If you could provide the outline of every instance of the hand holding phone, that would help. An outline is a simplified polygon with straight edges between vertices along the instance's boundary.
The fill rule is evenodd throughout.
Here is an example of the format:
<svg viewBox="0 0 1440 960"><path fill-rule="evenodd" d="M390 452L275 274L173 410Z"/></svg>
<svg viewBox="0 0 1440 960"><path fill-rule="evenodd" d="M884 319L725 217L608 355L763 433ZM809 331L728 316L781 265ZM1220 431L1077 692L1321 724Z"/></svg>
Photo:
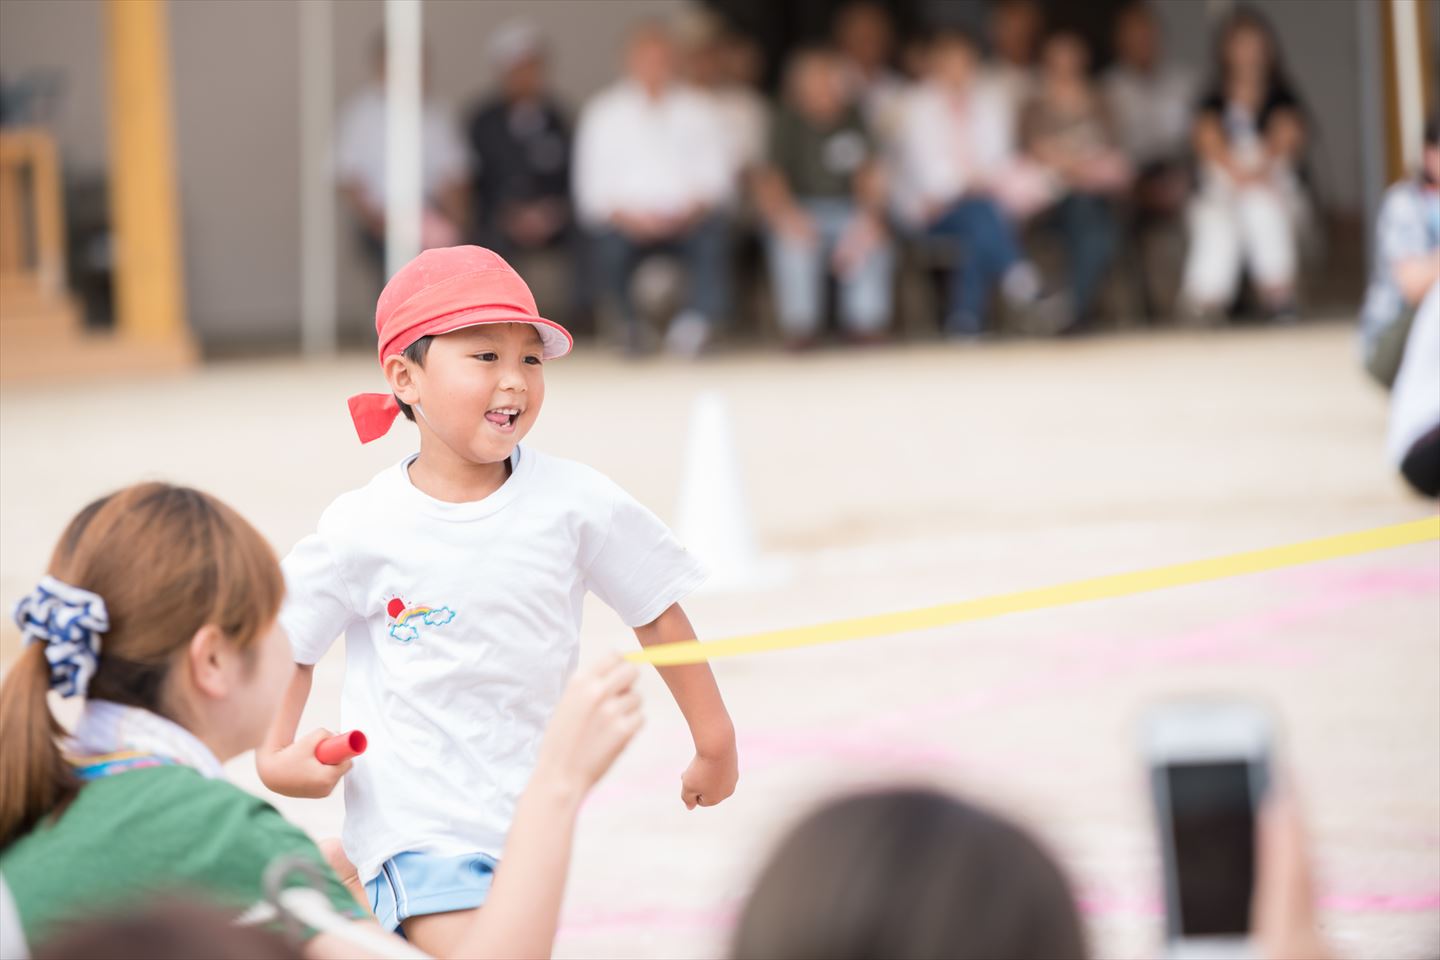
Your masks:
<svg viewBox="0 0 1440 960"><path fill-rule="evenodd" d="M1326 960L1334 954L1320 935L1308 839L1299 804L1292 789L1283 784L1274 784L1259 814L1257 838L1257 874L1253 918L1254 939L1261 955L1267 960Z"/></svg>
<svg viewBox="0 0 1440 960"><path fill-rule="evenodd" d="M1257 856L1257 821L1269 787L1273 732L1266 712L1246 702L1182 702L1157 709L1147 718L1144 739L1164 871L1167 952L1173 959L1254 957L1251 935Z"/></svg>

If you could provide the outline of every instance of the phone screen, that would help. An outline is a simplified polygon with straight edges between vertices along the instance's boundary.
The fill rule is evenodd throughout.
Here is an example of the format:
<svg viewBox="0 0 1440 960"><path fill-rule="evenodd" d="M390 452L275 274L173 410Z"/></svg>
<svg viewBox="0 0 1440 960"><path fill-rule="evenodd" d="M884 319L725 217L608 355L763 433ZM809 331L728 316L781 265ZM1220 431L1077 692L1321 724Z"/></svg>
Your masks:
<svg viewBox="0 0 1440 960"><path fill-rule="evenodd" d="M1255 818L1250 765L1243 762L1207 762L1167 765L1166 769L1175 870L1178 880L1178 905L1180 932L1186 936L1238 935L1248 931L1255 862Z"/></svg>

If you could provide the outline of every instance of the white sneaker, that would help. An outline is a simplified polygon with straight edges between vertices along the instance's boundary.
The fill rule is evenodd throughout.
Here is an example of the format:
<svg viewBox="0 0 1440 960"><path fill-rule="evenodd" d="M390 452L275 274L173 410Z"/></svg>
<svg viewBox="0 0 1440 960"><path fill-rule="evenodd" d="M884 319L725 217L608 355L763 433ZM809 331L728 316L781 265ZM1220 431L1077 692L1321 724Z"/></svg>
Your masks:
<svg viewBox="0 0 1440 960"><path fill-rule="evenodd" d="M1020 261L1006 271L1001 280L1001 293L1009 307L1019 309L1032 305L1039 299L1041 291L1041 277L1035 265L1028 261Z"/></svg>
<svg viewBox="0 0 1440 960"><path fill-rule="evenodd" d="M673 355L687 359L693 359L699 356L711 338L711 326L703 315L696 311L688 310L676 316L671 323L665 337L666 350Z"/></svg>

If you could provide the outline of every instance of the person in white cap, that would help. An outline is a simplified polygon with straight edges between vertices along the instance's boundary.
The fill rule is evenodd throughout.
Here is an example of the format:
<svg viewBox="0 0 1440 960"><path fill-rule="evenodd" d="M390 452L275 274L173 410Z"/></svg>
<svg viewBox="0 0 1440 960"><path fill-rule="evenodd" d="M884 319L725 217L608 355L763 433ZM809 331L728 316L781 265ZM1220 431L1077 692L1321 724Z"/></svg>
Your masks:
<svg viewBox="0 0 1440 960"><path fill-rule="evenodd" d="M546 49L539 30L526 21L511 21L491 34L487 49L498 80L498 88L478 106L470 118L466 132L471 154L472 184L471 188L473 241L511 259L522 253L558 247L565 242L572 221L569 189L571 130L562 108L548 89Z"/></svg>

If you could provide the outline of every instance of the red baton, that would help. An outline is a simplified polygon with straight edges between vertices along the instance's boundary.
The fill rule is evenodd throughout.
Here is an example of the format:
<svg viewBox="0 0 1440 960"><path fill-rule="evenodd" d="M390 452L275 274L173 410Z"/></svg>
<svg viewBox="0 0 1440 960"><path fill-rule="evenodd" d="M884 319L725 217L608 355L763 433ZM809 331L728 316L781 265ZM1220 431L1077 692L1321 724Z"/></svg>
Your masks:
<svg viewBox="0 0 1440 960"><path fill-rule="evenodd" d="M323 764L338 765L349 759L364 753L367 747L367 740L362 731L355 730L327 738L319 742L315 750L316 759Z"/></svg>

